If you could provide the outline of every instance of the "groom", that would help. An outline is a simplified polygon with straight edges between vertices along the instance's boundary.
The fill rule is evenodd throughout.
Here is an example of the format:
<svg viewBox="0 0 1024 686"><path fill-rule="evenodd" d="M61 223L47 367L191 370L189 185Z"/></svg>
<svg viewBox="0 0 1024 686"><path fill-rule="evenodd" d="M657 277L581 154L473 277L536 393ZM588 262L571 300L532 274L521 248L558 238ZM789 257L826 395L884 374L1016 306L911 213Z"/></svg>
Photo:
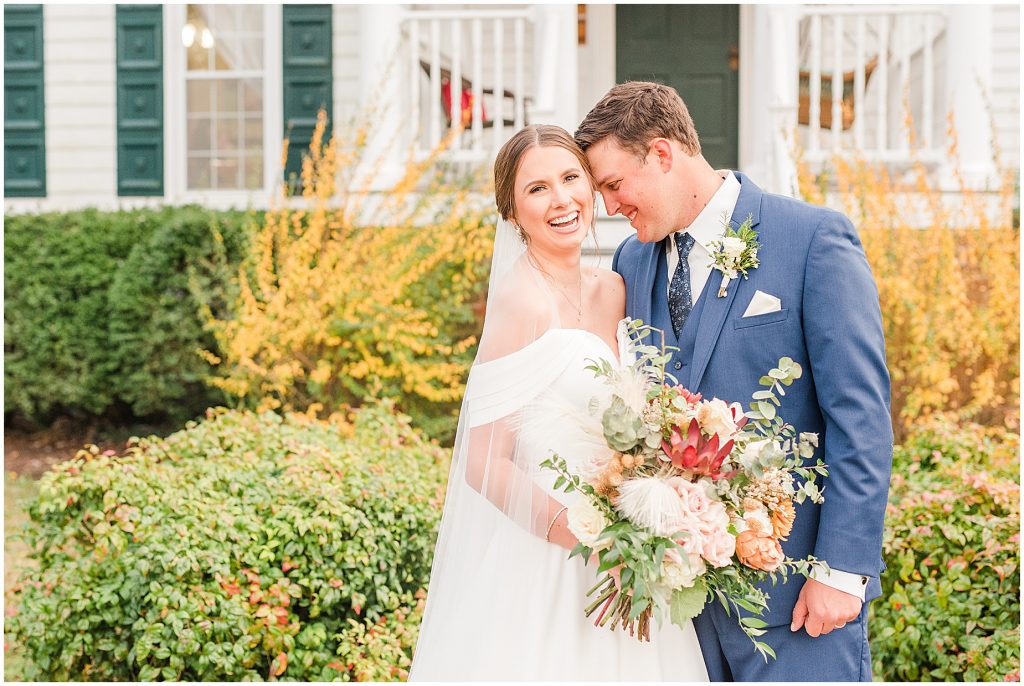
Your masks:
<svg viewBox="0 0 1024 686"><path fill-rule="evenodd" d="M783 585L764 589L771 595L764 639L779 657L765 662L739 627L717 602L708 604L694 622L710 678L715 681L871 681L866 622L869 601L880 595L882 529L890 476L893 438L889 412L889 383L877 291L855 228L843 214L764 192L741 172L715 171L702 156L699 139L686 106L674 89L657 83L631 82L613 87L585 118L574 136L589 158L597 187L610 214L623 214L637 233L617 249L612 266L626 281L626 314L664 330L667 344L677 348L667 368L684 386L707 397L748 403L762 375L786 355L803 366L804 376L788 388L779 412L800 431L817 432L829 475L824 481L824 503L798 505L796 523L783 549L790 558L815 557L828 563L830 572L808 580L796 575ZM712 243L723 239L723 214L735 229L749 216L757 235L759 265L721 291L722 273L711 268Z"/></svg>

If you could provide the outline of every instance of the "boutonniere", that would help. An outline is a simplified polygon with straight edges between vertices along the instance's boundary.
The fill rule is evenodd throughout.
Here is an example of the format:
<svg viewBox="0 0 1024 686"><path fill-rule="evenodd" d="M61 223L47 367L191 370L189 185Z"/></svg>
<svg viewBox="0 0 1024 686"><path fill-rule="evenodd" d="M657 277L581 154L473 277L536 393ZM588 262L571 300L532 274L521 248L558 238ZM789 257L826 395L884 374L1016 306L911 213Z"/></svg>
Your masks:
<svg viewBox="0 0 1024 686"><path fill-rule="evenodd" d="M752 215L748 215L746 219L736 230L732 229L728 217L724 217L725 233L722 240L711 243L713 262L711 267L721 272L723 276L718 293L719 298L727 296L727 285L741 275L746 279L748 270L758 267L759 263L757 255L759 247L757 233L753 230Z"/></svg>

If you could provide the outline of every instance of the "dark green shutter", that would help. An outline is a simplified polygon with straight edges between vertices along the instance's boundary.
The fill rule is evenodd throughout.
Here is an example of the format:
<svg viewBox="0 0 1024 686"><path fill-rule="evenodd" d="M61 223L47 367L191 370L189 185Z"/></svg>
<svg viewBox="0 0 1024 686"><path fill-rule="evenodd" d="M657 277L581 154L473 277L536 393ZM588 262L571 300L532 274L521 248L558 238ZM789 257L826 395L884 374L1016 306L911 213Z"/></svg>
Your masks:
<svg viewBox="0 0 1024 686"><path fill-rule="evenodd" d="M4 9L5 63L4 96L5 121L4 164L4 193L6 197L41 197L46 195L45 150L43 21L42 5L6 5Z"/></svg>
<svg viewBox="0 0 1024 686"><path fill-rule="evenodd" d="M285 175L286 180L301 174L301 159L308 151L319 108L325 108L328 116L328 128L325 139L330 135L330 125L333 105L332 32L331 5L283 5L283 100L284 136L290 140Z"/></svg>
<svg viewBox="0 0 1024 686"><path fill-rule="evenodd" d="M163 85L162 5L116 5L117 132L117 171L118 194L122 196L145 196L164 194Z"/></svg>

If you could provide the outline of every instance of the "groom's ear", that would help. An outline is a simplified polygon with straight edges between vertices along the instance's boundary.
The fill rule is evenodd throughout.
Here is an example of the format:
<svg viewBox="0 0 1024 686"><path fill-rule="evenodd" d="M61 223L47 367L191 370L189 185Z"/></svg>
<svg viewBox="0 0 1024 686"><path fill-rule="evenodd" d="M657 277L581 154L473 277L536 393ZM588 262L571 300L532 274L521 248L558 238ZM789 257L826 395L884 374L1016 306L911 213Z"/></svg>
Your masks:
<svg viewBox="0 0 1024 686"><path fill-rule="evenodd" d="M674 158L674 151L669 140L664 138L656 138L651 142L650 153L654 155L661 170L666 173L672 169Z"/></svg>

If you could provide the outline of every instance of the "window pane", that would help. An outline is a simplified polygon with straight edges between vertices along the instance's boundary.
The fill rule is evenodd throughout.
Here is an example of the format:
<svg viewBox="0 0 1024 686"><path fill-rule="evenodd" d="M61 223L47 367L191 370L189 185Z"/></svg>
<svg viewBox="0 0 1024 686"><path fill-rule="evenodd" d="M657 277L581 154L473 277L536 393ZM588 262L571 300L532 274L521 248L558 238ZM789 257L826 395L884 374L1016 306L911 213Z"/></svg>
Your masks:
<svg viewBox="0 0 1024 686"><path fill-rule="evenodd" d="M242 14L242 30L249 33L256 32L263 34L263 10L262 6L242 5L245 11Z"/></svg>
<svg viewBox="0 0 1024 686"><path fill-rule="evenodd" d="M222 157L214 160L214 167L216 186L217 190L233 190L241 188L240 181L239 157Z"/></svg>
<svg viewBox="0 0 1024 686"><path fill-rule="evenodd" d="M241 60L240 64L240 68L249 70L262 69L263 61L263 39L262 34L244 36L241 42L245 45L240 55Z"/></svg>
<svg viewBox="0 0 1024 686"><path fill-rule="evenodd" d="M237 79L219 79L214 81L216 92L217 111L221 113L234 113L238 111L239 107L239 100L238 93L240 86Z"/></svg>
<svg viewBox="0 0 1024 686"><path fill-rule="evenodd" d="M248 113L262 115L263 107L262 80L258 79L242 79L244 111Z"/></svg>
<svg viewBox="0 0 1024 686"><path fill-rule="evenodd" d="M222 116L218 119L217 126L217 148L218 152L233 154L241 150L241 133L238 119L234 115L227 117Z"/></svg>
<svg viewBox="0 0 1024 686"><path fill-rule="evenodd" d="M243 144L245 148L252 150L258 150L262 148L263 136L263 122L262 118L246 118L244 126L245 131Z"/></svg>
<svg viewBox="0 0 1024 686"><path fill-rule="evenodd" d="M187 112L190 114L208 114L214 111L211 97L213 86L212 82L201 80L187 82Z"/></svg>
<svg viewBox="0 0 1024 686"><path fill-rule="evenodd" d="M211 181L210 175L211 169L211 160L209 156L203 155L188 155L188 168L187 181L189 189L209 189Z"/></svg>
<svg viewBox="0 0 1024 686"><path fill-rule="evenodd" d="M262 170L263 159L258 150L256 154L252 154L244 156L244 178L246 187L251 188L257 188L263 186L263 168Z"/></svg>
<svg viewBox="0 0 1024 686"><path fill-rule="evenodd" d="M188 5L187 24L182 30L182 44L187 56L186 89L187 131L187 182L190 189L231 190L244 188L259 189L263 184L264 149L263 142L264 104L263 93L264 7L257 5ZM245 79L240 78L242 71L249 72Z"/></svg>
<svg viewBox="0 0 1024 686"><path fill-rule="evenodd" d="M211 119L203 117L188 120L187 149L191 152L208 152L212 150L211 124Z"/></svg>

